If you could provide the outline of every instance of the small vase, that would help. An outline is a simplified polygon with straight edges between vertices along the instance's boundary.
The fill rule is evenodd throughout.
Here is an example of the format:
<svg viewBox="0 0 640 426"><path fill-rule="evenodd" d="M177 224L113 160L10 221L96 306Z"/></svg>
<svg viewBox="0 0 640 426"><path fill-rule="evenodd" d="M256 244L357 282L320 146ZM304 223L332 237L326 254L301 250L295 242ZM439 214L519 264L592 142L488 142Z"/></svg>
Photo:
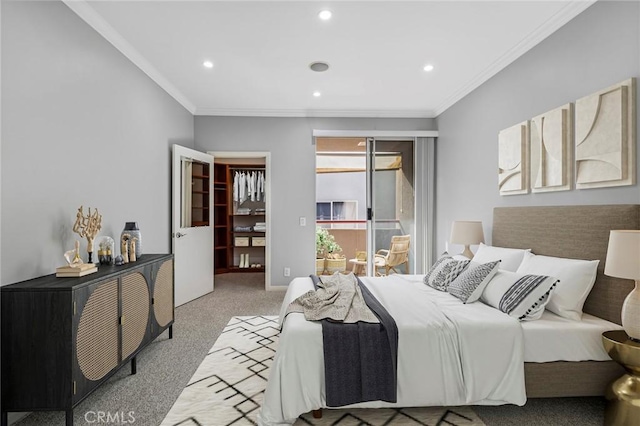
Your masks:
<svg viewBox="0 0 640 426"><path fill-rule="evenodd" d="M140 259L142 255L142 248L141 233L138 227L137 222L126 222L124 229L121 234L121 241L124 234L128 234L132 240L134 238L136 239L135 248L135 258Z"/></svg>

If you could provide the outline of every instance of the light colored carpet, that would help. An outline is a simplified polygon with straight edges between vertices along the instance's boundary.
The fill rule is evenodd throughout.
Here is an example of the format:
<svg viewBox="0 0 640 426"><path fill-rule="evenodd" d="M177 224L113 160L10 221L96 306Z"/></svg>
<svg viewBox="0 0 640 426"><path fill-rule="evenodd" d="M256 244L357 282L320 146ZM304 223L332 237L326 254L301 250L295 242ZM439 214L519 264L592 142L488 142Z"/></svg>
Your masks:
<svg viewBox="0 0 640 426"><path fill-rule="evenodd" d="M232 318L171 409L161 426L177 426L190 424L206 426L230 426L256 423L256 416L261 406L270 368L276 351L279 334L277 316L246 316ZM423 407L403 409L325 409L321 419L314 419L311 414L306 414L296 421L293 425L369 425L373 426L392 425L465 425L480 426L485 425L470 407Z"/></svg>

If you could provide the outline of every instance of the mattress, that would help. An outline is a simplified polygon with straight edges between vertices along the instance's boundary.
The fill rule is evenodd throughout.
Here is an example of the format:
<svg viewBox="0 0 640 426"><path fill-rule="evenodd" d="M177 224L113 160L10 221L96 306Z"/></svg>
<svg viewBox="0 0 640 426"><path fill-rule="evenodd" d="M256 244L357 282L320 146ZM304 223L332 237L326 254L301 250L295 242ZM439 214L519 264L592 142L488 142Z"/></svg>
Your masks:
<svg viewBox="0 0 640 426"><path fill-rule="evenodd" d="M524 334L524 361L538 363L560 361L607 361L612 360L605 351L602 344L601 335L604 331L623 329L620 325L599 318L585 313L582 317L582 321L576 321L567 319L545 310L541 318L535 321L526 321L521 323Z"/></svg>

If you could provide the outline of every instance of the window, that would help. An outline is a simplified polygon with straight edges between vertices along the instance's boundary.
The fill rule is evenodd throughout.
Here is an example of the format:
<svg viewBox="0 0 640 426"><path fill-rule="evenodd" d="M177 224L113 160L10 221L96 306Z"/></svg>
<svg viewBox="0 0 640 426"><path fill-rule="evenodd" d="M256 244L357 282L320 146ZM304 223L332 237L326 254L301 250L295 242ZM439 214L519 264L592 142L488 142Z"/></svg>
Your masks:
<svg viewBox="0 0 640 426"><path fill-rule="evenodd" d="M316 203L316 220L358 220L358 202L354 200L334 200L332 201L322 201Z"/></svg>

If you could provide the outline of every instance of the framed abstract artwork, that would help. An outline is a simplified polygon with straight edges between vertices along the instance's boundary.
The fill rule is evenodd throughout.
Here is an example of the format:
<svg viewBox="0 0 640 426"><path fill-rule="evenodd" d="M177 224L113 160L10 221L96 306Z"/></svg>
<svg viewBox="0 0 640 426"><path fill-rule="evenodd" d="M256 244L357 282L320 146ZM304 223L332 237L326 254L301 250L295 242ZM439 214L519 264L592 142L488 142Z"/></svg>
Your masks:
<svg viewBox="0 0 640 426"><path fill-rule="evenodd" d="M503 130L499 132L498 139L498 174L499 172L498 180L500 195L506 195L525 194L529 192L529 179L528 162L529 140L529 122L526 121Z"/></svg>
<svg viewBox="0 0 640 426"><path fill-rule="evenodd" d="M572 137L573 127L572 121L573 117L572 104L567 104L531 119L530 126L530 182L532 192L545 192L571 190L573 177L573 141Z"/></svg>
<svg viewBox="0 0 640 426"><path fill-rule="evenodd" d="M580 189L632 185L636 183L636 93L635 80L633 78L575 101L575 131L576 187Z"/></svg>

